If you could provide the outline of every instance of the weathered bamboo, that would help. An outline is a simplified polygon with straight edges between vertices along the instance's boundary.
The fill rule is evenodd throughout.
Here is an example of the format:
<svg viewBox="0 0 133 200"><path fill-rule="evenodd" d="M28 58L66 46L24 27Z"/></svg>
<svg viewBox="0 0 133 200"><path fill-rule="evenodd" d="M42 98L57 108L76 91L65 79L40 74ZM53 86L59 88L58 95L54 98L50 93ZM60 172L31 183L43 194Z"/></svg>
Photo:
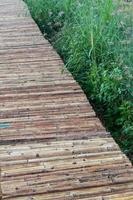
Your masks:
<svg viewBox="0 0 133 200"><path fill-rule="evenodd" d="M58 55L49 43L43 36L35 23L31 17L23 1L19 0L0 0L0 167L1 171L0 184L1 188L0 195L2 199L9 200L108 200L133 200L133 168L127 157L123 154L111 136L105 129L96 115L80 87L72 77L70 73L64 68L63 63Z"/></svg>

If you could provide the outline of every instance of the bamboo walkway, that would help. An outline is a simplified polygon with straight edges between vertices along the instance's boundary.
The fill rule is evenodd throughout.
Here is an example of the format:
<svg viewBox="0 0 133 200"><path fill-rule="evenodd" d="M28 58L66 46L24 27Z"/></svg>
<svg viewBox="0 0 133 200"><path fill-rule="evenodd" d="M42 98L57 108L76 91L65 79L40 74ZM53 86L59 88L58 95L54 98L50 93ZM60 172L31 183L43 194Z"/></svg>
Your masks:
<svg viewBox="0 0 133 200"><path fill-rule="evenodd" d="M110 135L100 123L79 85L74 81L72 77L66 70L62 74L63 64L60 58L48 42L44 39L35 23L32 19L22 0L0 0L0 161L1 177L0 182L1 190L0 195L2 199L7 200L133 200L133 169L127 157L121 151Z"/></svg>

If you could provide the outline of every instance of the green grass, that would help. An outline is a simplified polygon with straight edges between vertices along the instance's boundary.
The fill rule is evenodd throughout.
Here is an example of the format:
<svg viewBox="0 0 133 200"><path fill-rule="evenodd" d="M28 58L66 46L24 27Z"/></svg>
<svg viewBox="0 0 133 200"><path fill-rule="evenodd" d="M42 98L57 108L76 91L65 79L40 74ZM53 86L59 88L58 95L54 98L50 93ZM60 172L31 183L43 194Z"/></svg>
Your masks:
<svg viewBox="0 0 133 200"><path fill-rule="evenodd" d="M102 120L107 129L109 130L124 152L133 160L133 65L133 26L132 28L133 20L133 5L128 6L127 4L123 4L122 1L102 0L54 0L25 0L27 3L33 17L46 37L51 42L63 59L67 67L82 87L97 113Z"/></svg>

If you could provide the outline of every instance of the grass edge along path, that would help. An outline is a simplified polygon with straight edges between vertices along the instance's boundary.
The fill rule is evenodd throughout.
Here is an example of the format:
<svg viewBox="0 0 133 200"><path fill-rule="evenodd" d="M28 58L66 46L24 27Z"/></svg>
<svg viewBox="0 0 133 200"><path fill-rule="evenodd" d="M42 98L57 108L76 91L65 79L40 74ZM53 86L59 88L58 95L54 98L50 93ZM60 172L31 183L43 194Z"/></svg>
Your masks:
<svg viewBox="0 0 133 200"><path fill-rule="evenodd" d="M112 135L121 148L129 157L133 162L133 84L133 69L132 65L133 61L133 53L132 49L133 43L133 26L132 28L133 20L133 3L126 3L122 1L102 0L93 1L89 0L80 1L66 0L59 1L55 0L25 0L34 19L47 39L51 42L63 59L67 67L82 87L93 106L96 112L103 122L105 126L112 134Z"/></svg>

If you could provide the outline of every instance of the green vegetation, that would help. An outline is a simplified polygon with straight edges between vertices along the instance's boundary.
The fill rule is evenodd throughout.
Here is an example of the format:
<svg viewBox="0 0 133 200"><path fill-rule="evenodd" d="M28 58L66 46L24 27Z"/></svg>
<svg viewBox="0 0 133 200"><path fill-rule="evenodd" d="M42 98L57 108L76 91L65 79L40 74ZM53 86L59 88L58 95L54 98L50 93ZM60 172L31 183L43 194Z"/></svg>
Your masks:
<svg viewBox="0 0 133 200"><path fill-rule="evenodd" d="M25 0L29 7L33 17L38 24L41 30L57 50L63 59L67 67L80 84L100 117L107 128L112 134L115 139L126 154L133 160L133 65L133 26L132 28L133 20L133 5L129 2L130 6L122 1L104 0L56 0Z"/></svg>

